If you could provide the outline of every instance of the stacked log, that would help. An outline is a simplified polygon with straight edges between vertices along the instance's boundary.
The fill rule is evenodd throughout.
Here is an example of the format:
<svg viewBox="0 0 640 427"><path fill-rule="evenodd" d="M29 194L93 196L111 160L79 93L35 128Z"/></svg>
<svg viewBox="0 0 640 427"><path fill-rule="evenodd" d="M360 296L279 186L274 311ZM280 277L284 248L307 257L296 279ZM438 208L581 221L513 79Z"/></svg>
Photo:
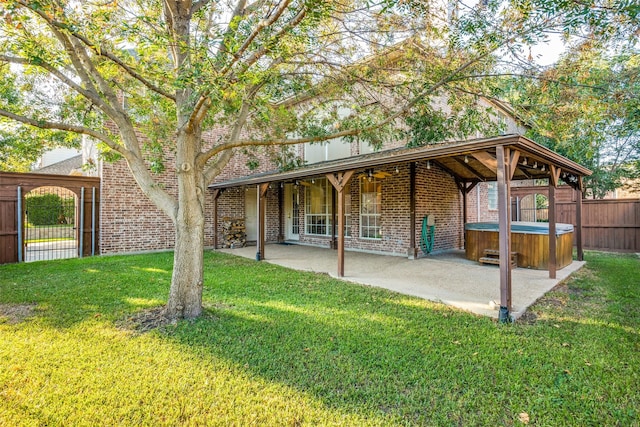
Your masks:
<svg viewBox="0 0 640 427"><path fill-rule="evenodd" d="M223 237L222 246L224 248L238 248L246 246L246 228L244 218L236 218L224 217L222 223L222 233Z"/></svg>

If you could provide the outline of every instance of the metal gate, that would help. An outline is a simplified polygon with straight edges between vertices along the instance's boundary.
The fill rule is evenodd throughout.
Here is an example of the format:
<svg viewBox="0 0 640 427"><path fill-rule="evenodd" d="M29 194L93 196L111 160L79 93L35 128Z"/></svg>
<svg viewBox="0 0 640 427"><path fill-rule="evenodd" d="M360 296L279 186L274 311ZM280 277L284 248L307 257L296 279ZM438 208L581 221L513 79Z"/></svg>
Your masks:
<svg viewBox="0 0 640 427"><path fill-rule="evenodd" d="M99 178L35 174L0 173L0 264L15 262L32 261L89 256L99 254Z"/></svg>
<svg viewBox="0 0 640 427"><path fill-rule="evenodd" d="M25 222L23 240L24 262L78 257L78 253L77 198L74 193L69 190L59 187L48 187L38 187L25 194L24 201L23 217Z"/></svg>

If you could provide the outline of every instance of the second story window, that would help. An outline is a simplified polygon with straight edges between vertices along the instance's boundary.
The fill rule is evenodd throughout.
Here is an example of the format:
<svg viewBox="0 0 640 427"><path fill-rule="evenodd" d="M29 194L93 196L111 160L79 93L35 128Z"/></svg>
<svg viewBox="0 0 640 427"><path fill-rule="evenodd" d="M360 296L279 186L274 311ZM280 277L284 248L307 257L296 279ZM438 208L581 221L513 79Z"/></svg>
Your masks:
<svg viewBox="0 0 640 427"><path fill-rule="evenodd" d="M304 144L304 160L310 164L325 161L349 157L351 156L351 144L339 139L334 139L322 143Z"/></svg>

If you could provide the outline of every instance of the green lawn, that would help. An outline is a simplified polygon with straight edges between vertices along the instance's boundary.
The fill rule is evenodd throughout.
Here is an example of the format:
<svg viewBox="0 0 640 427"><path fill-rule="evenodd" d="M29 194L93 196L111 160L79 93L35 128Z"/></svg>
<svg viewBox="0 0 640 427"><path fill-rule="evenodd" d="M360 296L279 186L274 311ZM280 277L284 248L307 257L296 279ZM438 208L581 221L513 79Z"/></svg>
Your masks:
<svg viewBox="0 0 640 427"><path fill-rule="evenodd" d="M289 425L513 425L576 426L640 426L640 258L633 256L587 253L588 266L566 285L554 291L536 305L521 323L504 325L431 302L382 290L344 283L322 275L292 271L285 268L219 254L206 253L205 317L140 334L123 327L136 312L163 304L168 293L172 253L135 256L91 258L0 266L0 306L6 315L0 318L0 425L152 425Z"/></svg>

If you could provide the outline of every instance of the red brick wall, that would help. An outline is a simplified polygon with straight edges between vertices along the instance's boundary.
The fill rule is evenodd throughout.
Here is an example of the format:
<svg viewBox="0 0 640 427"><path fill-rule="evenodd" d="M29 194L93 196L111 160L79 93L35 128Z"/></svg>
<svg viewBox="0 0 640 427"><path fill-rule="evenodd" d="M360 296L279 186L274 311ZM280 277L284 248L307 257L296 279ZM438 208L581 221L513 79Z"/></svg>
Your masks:
<svg viewBox="0 0 640 427"><path fill-rule="evenodd" d="M410 245L410 224L409 163L399 165L397 174L393 165L381 170L388 172L390 176L382 180L382 210L381 215L382 239L364 239L359 237L360 201L360 179L357 174L351 180L351 237L345 238L345 248L357 250L389 253L406 256ZM416 169L416 244L420 243L422 219L425 214L435 215L436 233L434 245L434 251L463 248L462 198L453 178L448 174L434 165L428 170L425 162L418 162ZM278 184L274 184L268 193L266 241L277 242L280 232ZM221 195L219 203L219 217L228 216L244 217L244 190L232 189L226 191ZM300 195L300 243L328 247L332 241L330 236L306 235L304 224L304 192L301 186Z"/></svg>
<svg viewBox="0 0 640 427"><path fill-rule="evenodd" d="M175 245L175 234L172 221L147 198L136 183L125 161L121 160L113 163L102 162L101 168L100 239L101 254L171 249ZM215 181L219 181L258 172L272 170L276 167L268 158L262 149L257 149L257 156L263 158L258 168L252 171L247 164L250 156L239 150ZM165 172L153 177L172 196L177 196L177 180L174 172L175 156L169 151L166 156ZM244 217L244 198L231 199L233 206L226 201L230 199L228 195L219 201L220 216ZM205 204L205 246L213 246L213 199L211 190L207 190L208 192ZM215 134L211 133L204 140L211 142L220 135L221 131Z"/></svg>

